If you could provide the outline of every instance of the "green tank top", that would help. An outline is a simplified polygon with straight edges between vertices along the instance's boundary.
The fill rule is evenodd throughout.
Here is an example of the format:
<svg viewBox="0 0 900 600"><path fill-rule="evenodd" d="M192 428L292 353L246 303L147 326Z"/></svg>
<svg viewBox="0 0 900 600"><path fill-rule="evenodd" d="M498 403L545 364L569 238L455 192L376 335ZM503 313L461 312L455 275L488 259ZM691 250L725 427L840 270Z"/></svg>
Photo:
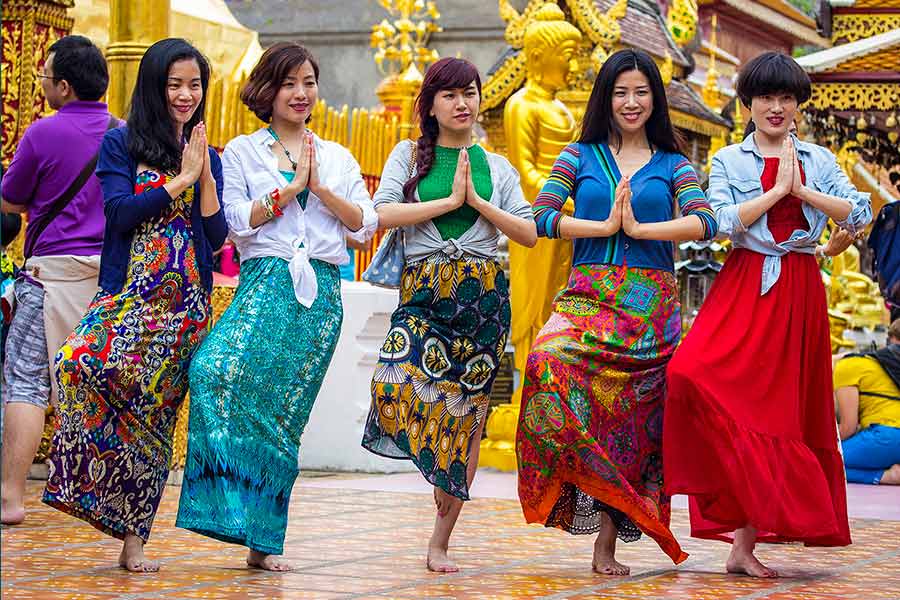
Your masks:
<svg viewBox="0 0 900 600"><path fill-rule="evenodd" d="M421 203L450 196L460 149L435 146L435 158L429 173L418 182L417 189ZM443 240L457 239L475 223L480 214L472 207L466 204L432 220ZM490 201L493 189L491 175L485 151L477 144L468 149L471 170L474 187L479 196L485 200Z"/></svg>
<svg viewBox="0 0 900 600"><path fill-rule="evenodd" d="M298 202L302 209L306 209L307 200L309 192L308 188L305 188L297 197ZM279 170L288 182L292 182L295 175L296 174L292 171Z"/></svg>

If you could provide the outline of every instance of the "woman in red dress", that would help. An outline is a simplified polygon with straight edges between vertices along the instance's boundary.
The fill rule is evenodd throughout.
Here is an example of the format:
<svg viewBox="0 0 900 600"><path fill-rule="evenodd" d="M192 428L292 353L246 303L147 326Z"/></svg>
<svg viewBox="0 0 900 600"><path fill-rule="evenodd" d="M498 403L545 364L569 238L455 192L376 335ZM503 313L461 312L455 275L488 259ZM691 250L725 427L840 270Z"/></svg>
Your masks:
<svg viewBox="0 0 900 600"><path fill-rule="evenodd" d="M789 131L798 107L811 96L809 77L792 58L770 51L749 62L739 73L737 93L750 112L757 130L740 144L724 148L714 156L707 194L718 220L720 237L730 237L734 247L687 336L668 366L668 395L664 421L664 480L668 494L689 494L692 536L734 542L726 567L729 572L774 578L778 573L759 562L753 553L756 542L800 541L815 546L842 546L850 543L842 460L838 448L832 392L830 342L826 297L815 255L817 241L830 218L852 233L872 220L869 197L854 188L827 149L797 140Z"/></svg>

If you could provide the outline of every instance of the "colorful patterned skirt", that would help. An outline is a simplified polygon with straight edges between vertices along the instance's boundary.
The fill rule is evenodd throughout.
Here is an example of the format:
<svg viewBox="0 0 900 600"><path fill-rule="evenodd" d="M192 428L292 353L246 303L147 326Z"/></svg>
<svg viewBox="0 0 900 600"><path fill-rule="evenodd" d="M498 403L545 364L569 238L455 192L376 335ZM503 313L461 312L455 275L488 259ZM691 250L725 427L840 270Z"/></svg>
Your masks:
<svg viewBox="0 0 900 600"><path fill-rule="evenodd" d="M119 539L130 533L147 541L169 471L176 414L188 388L188 369L193 354L205 336L211 311L210 297L201 284L190 227L193 188L188 188L159 219L140 225L132 241L128 271L122 291L116 294L98 293L79 324L56 355L56 367L60 396L48 481L42 501L72 515ZM149 171L139 174L135 193L165 184L165 176Z"/></svg>
<svg viewBox="0 0 900 600"><path fill-rule="evenodd" d="M308 309L296 301L287 260L269 257L248 260L241 265L240 281L234 298L195 357L190 373L190 409L187 456L176 525L225 542L240 544L267 554L282 554L292 488L299 473L300 440L340 336L343 315L338 266L316 260L311 261L318 283L318 297Z"/></svg>
<svg viewBox="0 0 900 600"><path fill-rule="evenodd" d="M487 412L490 392L508 336L510 321L508 281L497 261L466 257L462 259L429 259L407 265L401 283L400 304L391 316L391 328L383 345L371 386L372 402L362 442L363 447L381 456L412 460L430 483L463 500L469 500L467 466L472 446L481 442L474 437Z"/></svg>
<svg viewBox="0 0 900 600"><path fill-rule="evenodd" d="M661 441L665 392L665 369L680 337L680 308L674 275L666 271L597 264L575 266L566 289L557 297L551 317L539 335L528 358L517 437L518 491L526 520L578 534L599 532L602 512L612 517L622 541L635 541L644 532L651 536L677 564L687 557L669 530L670 498L663 492Z"/></svg>

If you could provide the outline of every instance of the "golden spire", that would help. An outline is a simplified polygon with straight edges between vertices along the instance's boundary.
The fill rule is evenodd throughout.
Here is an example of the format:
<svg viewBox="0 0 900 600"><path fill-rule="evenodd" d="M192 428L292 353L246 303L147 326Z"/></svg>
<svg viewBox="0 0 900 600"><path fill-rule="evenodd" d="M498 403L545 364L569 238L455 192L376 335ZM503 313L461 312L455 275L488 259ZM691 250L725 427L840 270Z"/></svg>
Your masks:
<svg viewBox="0 0 900 600"><path fill-rule="evenodd" d="M702 89L702 96L704 101L707 106L714 110L718 110L721 99L721 92L718 86L718 72L716 68L717 44L716 38L717 34L717 15L713 13L711 23L711 32L710 37L709 60L707 70L706 81Z"/></svg>
<svg viewBox="0 0 900 600"><path fill-rule="evenodd" d="M689 43L695 37L698 20L698 13L697 0L674 0L668 11L667 20L667 27L675 42L682 47Z"/></svg>

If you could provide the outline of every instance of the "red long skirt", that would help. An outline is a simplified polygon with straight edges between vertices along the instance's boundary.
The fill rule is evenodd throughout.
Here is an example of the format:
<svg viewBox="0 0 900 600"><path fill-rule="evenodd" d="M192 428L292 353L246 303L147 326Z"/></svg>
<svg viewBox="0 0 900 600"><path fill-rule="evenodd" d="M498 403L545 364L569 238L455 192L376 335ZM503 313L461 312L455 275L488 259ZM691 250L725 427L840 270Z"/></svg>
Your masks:
<svg viewBox="0 0 900 600"><path fill-rule="evenodd" d="M764 295L759 295L764 255L738 248L728 257L690 331L668 366L668 392L664 423L664 480L668 494L689 494L691 533L694 537L732 541L734 529L755 525L760 542L797 541L819 546L850 545L844 472L838 446L833 399L829 327L825 291L814 256L791 253L783 257L778 282ZM785 239L794 228L808 228L798 199L788 196L768 212L768 224L777 241ZM768 159L762 178L764 190L771 187L778 161Z"/></svg>

